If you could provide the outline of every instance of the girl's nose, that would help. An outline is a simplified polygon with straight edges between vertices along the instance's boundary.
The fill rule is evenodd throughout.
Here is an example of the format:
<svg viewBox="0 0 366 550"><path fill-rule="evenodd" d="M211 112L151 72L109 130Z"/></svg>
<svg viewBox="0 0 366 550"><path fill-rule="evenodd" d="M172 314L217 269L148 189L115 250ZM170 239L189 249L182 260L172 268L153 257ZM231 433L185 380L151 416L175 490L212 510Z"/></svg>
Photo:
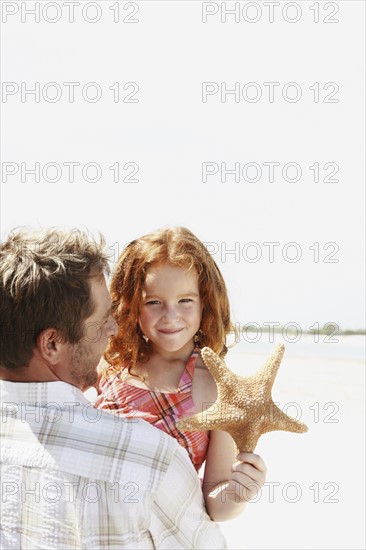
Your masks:
<svg viewBox="0 0 366 550"><path fill-rule="evenodd" d="M178 312L175 306L171 306L167 305L164 309L163 314L163 320L169 321L174 320L178 318Z"/></svg>

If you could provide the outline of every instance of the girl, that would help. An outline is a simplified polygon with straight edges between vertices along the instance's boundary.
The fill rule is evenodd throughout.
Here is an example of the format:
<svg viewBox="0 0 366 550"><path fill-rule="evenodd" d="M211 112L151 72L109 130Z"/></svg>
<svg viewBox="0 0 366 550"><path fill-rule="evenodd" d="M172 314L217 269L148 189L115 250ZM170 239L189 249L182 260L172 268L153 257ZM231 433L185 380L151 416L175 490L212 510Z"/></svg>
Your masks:
<svg viewBox="0 0 366 550"><path fill-rule="evenodd" d="M222 357L226 354L226 334L233 331L231 321L226 287L219 269L204 245L187 228L173 228L154 232L130 243L121 254L111 285L114 317L118 324L118 334L112 337L105 355L108 365L100 379L101 395L95 406L121 415L142 418L174 437L187 451L196 470L206 462L202 487L208 513L213 520L221 521L235 517L242 511L247 501L256 496L265 479L265 465L260 457L252 453L242 453L236 457L233 439L226 432L180 432L174 425L179 418L206 409L216 400L217 392L215 382L200 356L200 348L208 346Z"/></svg>

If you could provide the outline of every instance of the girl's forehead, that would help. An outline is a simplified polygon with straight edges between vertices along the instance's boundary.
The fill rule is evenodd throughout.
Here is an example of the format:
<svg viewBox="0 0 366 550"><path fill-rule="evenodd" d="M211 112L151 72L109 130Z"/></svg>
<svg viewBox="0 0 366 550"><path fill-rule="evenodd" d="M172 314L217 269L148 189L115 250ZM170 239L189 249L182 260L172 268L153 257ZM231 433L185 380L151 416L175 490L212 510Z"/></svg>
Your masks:
<svg viewBox="0 0 366 550"><path fill-rule="evenodd" d="M154 266L150 266L147 271L145 279L145 286L155 286L159 285L163 286L166 284L174 284L178 285L187 284L198 284L198 276L195 268L189 269L182 267L173 266L169 264L161 264Z"/></svg>

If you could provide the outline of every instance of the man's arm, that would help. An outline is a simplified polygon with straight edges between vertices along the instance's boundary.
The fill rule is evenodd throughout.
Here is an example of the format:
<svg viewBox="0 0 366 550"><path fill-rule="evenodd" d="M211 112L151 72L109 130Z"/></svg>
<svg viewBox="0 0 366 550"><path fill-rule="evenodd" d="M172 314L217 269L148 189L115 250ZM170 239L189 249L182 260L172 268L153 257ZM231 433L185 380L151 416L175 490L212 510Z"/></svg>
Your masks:
<svg viewBox="0 0 366 550"><path fill-rule="evenodd" d="M173 548L178 549L191 549L209 550L226 548L225 540L217 524L210 519L206 512L199 479L197 474L193 467L186 451L177 444L177 448L169 467L153 498L150 531L155 547L161 549Z"/></svg>

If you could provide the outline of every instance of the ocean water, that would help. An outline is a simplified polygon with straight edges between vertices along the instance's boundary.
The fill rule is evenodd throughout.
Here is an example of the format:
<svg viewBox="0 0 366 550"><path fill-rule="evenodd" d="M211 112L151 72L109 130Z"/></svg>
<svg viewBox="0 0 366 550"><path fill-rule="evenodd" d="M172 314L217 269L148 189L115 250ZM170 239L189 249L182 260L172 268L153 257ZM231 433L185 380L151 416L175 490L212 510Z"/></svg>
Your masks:
<svg viewBox="0 0 366 550"><path fill-rule="evenodd" d="M294 341L296 335L288 336L280 334L276 334L272 337L267 333L263 333L256 342L252 342L248 341L248 336L254 339L256 335L254 334L248 334L245 338L241 335L238 343L229 349L229 355L234 355L238 353L260 354L261 355L268 354L276 345L281 343L285 345L285 352L287 357L319 357L360 361L365 361L365 351L366 337L363 335L355 335L349 336L337 335L330 337L323 335L303 335L296 341Z"/></svg>

